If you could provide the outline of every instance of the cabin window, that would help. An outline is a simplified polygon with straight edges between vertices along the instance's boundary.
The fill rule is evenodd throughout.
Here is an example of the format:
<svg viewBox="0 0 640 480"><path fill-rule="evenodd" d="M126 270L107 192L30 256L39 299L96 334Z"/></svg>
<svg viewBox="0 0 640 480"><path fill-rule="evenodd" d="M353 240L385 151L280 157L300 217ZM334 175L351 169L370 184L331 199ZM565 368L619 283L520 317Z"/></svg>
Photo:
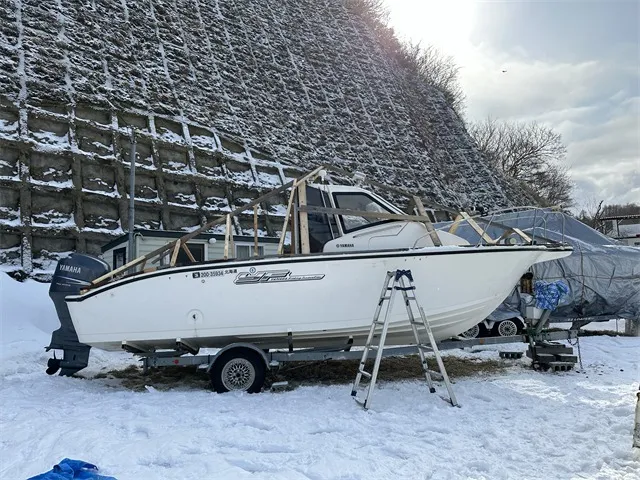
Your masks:
<svg viewBox="0 0 640 480"><path fill-rule="evenodd" d="M236 259L248 259L253 257L254 251L254 245L236 245ZM264 256L264 246L258 246L258 256Z"/></svg>
<svg viewBox="0 0 640 480"><path fill-rule="evenodd" d="M194 243L186 243L189 250L197 262L204 262L204 244ZM180 248L176 260L176 266L180 266L189 265L193 263L189 258L183 248Z"/></svg>
<svg viewBox="0 0 640 480"><path fill-rule="evenodd" d="M113 250L113 269L116 269L126 264L126 247L123 247L118 249Z"/></svg>
<svg viewBox="0 0 640 480"><path fill-rule="evenodd" d="M309 240L310 252L315 253L322 252L325 244L338 236L338 231L334 214L318 213L308 213ZM330 208L333 206L327 194L317 188L307 187L307 205Z"/></svg>
<svg viewBox="0 0 640 480"><path fill-rule="evenodd" d="M377 200L367 194L359 192L348 193L334 193L334 198L338 209L343 209L356 210L368 212L394 213L383 205ZM391 221L383 218L353 215L340 215L341 220L344 232L347 233L374 225Z"/></svg>

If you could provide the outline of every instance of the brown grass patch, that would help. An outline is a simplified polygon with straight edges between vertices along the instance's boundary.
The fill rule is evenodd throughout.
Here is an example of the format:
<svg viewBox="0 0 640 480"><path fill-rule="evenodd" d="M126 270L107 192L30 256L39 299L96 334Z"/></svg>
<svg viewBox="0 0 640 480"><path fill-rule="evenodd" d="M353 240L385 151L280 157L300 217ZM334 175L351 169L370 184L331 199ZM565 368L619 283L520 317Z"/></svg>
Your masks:
<svg viewBox="0 0 640 480"><path fill-rule="evenodd" d="M210 382L206 371L192 366L184 367L173 366L150 369L145 375L142 369L134 364L122 370L114 370L96 375L96 379L118 380L117 384L135 391L144 391L146 385L161 390L168 390L176 388L201 389L210 389ZM359 364L358 360L329 361L317 362L284 362L277 372L272 371L267 373L265 388L269 388L274 382L285 381L289 382L289 389L304 385L332 385L349 384L354 380ZM507 363L496 360L483 360L444 356L443 360L449 376L454 380L464 377L500 373L506 368ZM394 381L422 379L423 376L418 355L402 357L389 357L382 360L378 377L380 381ZM438 371L435 359L429 358L428 362L431 370ZM372 361L366 366L369 372L372 368Z"/></svg>

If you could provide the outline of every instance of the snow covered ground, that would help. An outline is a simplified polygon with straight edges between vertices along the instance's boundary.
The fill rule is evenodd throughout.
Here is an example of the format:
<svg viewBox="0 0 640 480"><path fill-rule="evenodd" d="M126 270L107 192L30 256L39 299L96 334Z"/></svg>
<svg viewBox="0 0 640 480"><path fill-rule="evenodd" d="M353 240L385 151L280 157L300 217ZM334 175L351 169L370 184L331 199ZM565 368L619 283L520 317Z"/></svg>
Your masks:
<svg viewBox="0 0 640 480"><path fill-rule="evenodd" d="M186 387L161 392L150 388L145 392L132 392L106 379L49 377L43 372L49 355L42 350L58 320L47 294L48 285L29 282L22 284L0 274L0 479L22 479L46 471L65 456L97 464L103 474L122 479L340 479L345 480L400 479L640 479L640 454L631 449L635 401L639 377L640 338L614 337L586 337L581 340L584 372L540 373L526 369L526 360L514 361L506 373L457 381L454 387L462 408L452 408L417 381L381 384L374 397L371 411L362 411L349 396L350 386L314 386L281 393L219 395ZM91 367L82 373L89 378L103 368L118 368L135 362L130 355L92 350ZM495 349L484 347L473 356L498 359Z"/></svg>

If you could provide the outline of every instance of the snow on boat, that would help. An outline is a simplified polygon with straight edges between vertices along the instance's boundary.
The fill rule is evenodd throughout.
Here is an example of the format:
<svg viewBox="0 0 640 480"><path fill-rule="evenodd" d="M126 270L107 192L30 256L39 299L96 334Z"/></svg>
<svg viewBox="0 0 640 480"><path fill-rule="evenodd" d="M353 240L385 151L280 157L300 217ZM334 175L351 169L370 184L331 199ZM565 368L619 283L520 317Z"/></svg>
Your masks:
<svg viewBox="0 0 640 480"><path fill-rule="evenodd" d="M50 374L62 367L62 374L70 374L86 366L90 346L112 351L124 349L141 353L184 346L193 353L204 347L225 347L239 342L260 349L295 347L329 347L364 344L386 273L395 269L410 270L436 340L451 338L479 323L501 303L532 264L569 256L572 248L562 245L473 245L449 232L435 232L419 198L413 197L419 215L409 215L372 192L359 187L307 183L318 170L277 190L293 187L287 213L294 212L292 229L294 254L244 260L231 259L172 267L178 250L199 231L193 232L152 254L171 258L170 266L140 270L118 279L117 274L145 264L149 257L139 259L111 272L102 260L79 253L59 262L50 290L63 327L54 333L50 348L64 348L66 357L50 362ZM407 345L413 340L404 305L397 303L393 308L387 344ZM228 242L231 216L251 207L251 203L226 217ZM290 215L286 215L280 245L281 253ZM225 218L201 227L206 230Z"/></svg>

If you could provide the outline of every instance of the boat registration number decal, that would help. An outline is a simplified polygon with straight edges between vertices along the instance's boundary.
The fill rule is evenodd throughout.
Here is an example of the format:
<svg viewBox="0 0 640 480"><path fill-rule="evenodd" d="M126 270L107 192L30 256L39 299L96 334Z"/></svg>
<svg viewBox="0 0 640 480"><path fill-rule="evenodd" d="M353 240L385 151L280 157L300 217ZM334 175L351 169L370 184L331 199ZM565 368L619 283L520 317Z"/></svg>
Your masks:
<svg viewBox="0 0 640 480"><path fill-rule="evenodd" d="M323 274L309 274L295 275L289 270L273 270L259 271L252 267L248 272L239 272L235 279L234 283L238 285L268 283L294 282L299 281L308 281L321 280L326 276Z"/></svg>
<svg viewBox="0 0 640 480"><path fill-rule="evenodd" d="M195 279L200 278L215 277L222 276L228 274L237 273L237 269L228 269L224 270L213 270L197 272L193 272L192 277Z"/></svg>

